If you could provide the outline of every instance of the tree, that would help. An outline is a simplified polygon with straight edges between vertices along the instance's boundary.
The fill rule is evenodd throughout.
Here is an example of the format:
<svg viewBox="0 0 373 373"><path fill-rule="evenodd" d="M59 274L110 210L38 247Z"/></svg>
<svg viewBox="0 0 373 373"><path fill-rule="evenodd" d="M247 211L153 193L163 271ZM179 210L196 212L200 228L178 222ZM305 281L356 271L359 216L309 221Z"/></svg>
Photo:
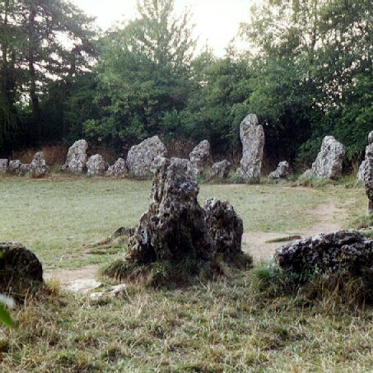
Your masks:
<svg viewBox="0 0 373 373"><path fill-rule="evenodd" d="M103 139L108 143L117 148L123 146L127 148L135 142L160 132L164 115L173 110L179 111L183 109L186 103L189 89L189 68L195 45L195 41L191 36L190 15L187 11L180 16L175 16L173 10L174 0L143 0L137 4L138 14L137 18L129 22L122 28L117 28L106 35L101 42L101 55L96 70L98 74L98 90L95 102L101 109L101 118L89 120L85 124L86 133L92 140Z"/></svg>
<svg viewBox="0 0 373 373"><path fill-rule="evenodd" d="M0 59L1 67L4 72L2 95L4 104L2 112L11 113L17 112L17 105L25 108L28 100L32 113L31 123L36 127L28 133L34 133L34 142L40 144L43 138L45 122L40 104L40 99L48 84L53 81L74 77L78 72L89 68L89 58L95 54L90 39L95 35L90 28L90 23L93 19L87 17L77 8L68 1L64 0L5 0L0 8L1 29L0 42L2 52ZM3 117L2 128L6 128L6 118Z"/></svg>

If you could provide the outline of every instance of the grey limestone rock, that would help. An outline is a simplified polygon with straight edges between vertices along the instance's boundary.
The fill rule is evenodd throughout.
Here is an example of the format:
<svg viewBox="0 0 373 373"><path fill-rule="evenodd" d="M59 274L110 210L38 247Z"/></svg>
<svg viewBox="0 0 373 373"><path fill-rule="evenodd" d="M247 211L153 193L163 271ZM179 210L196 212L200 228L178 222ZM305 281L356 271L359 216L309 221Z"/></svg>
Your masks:
<svg viewBox="0 0 373 373"><path fill-rule="evenodd" d="M373 214L373 143L371 142L373 137L373 131L368 136L369 145L365 148L365 159L362 163L360 173L361 171L361 178L363 182L365 187L365 191L368 198L368 210L369 214Z"/></svg>
<svg viewBox="0 0 373 373"><path fill-rule="evenodd" d="M345 147L340 143L332 136L326 136L323 140L320 151L317 156L316 160L312 165L312 172L313 176L320 178L336 180L341 177L342 171L342 165L345 154Z"/></svg>
<svg viewBox="0 0 373 373"><path fill-rule="evenodd" d="M217 162L212 165L211 170L210 168L209 180L212 180L218 178L227 178L231 169L231 163L226 160L222 160L224 161Z"/></svg>
<svg viewBox="0 0 373 373"><path fill-rule="evenodd" d="M0 242L0 251L3 255L0 259L0 293L6 293L18 298L22 297L35 287L43 283L43 273L42 264L35 255L21 244L12 242Z"/></svg>
<svg viewBox="0 0 373 373"><path fill-rule="evenodd" d="M132 173L136 176L143 177L151 175L151 168L154 161L157 156L164 157L167 153L167 149L161 141L158 136L153 136L152 138L148 138L139 144L131 147L130 151L128 153L126 162L129 170Z"/></svg>
<svg viewBox="0 0 373 373"><path fill-rule="evenodd" d="M239 215L235 211L232 205L225 201L221 201L214 198L210 198L204 202L204 209L206 213L205 220L212 239L215 244L217 253L221 253L228 257L241 252L241 244L243 232L243 222Z"/></svg>
<svg viewBox="0 0 373 373"><path fill-rule="evenodd" d="M9 165L8 159L0 159L0 174L2 173L6 173L8 170L8 163Z"/></svg>
<svg viewBox="0 0 373 373"><path fill-rule="evenodd" d="M48 171L48 167L45 160L44 153L42 152L37 152L34 156L32 161L29 166L29 171L31 176L37 178L45 176Z"/></svg>
<svg viewBox="0 0 373 373"><path fill-rule="evenodd" d="M358 171L357 178L359 180L364 182L364 178L365 178L364 174L366 171L367 163L367 159L371 157L373 157L373 131L371 131L368 135L368 144L366 148L365 149L365 158L361 164Z"/></svg>
<svg viewBox="0 0 373 373"><path fill-rule="evenodd" d="M216 247L205 222L205 211L199 204L197 200L199 188L196 182L188 175L186 163L181 159L177 158L171 159L163 158L158 161L158 167L154 175L152 190L152 201L146 213L141 217L140 222L129 242L129 251L124 261L144 264L160 260L180 261L185 258L190 258L194 260L212 260L216 252Z"/></svg>
<svg viewBox="0 0 373 373"><path fill-rule="evenodd" d="M320 234L316 235L292 242L277 249L275 255L275 259L279 266L286 271L300 275L311 274L317 271L320 274L329 274L334 273L340 270L347 270L357 275L364 268L372 268L373 264L373 241L356 231L340 231L329 234Z"/></svg>
<svg viewBox="0 0 373 373"><path fill-rule="evenodd" d="M86 151L87 153L88 145L86 140L82 139L75 142L69 149L66 157L66 161L62 168L64 170L69 172L80 173L84 172L86 168L87 156Z"/></svg>
<svg viewBox="0 0 373 373"><path fill-rule="evenodd" d="M90 156L86 164L87 170L87 175L90 176L100 176L104 175L107 168L107 165L103 158L100 154L97 154Z"/></svg>
<svg viewBox="0 0 373 373"><path fill-rule="evenodd" d="M210 156L210 145L208 141L209 140L203 140L195 147L189 155L190 165L190 170L198 176L202 174L209 158Z"/></svg>
<svg viewBox="0 0 373 373"><path fill-rule="evenodd" d="M128 173L128 169L126 163L126 161L122 158L118 158L116 162L111 166L110 166L106 172L106 176L125 177Z"/></svg>
<svg viewBox="0 0 373 373"><path fill-rule="evenodd" d="M289 177L289 163L286 161L281 161L283 162L279 162L279 163L275 171L274 171L269 174L269 178L272 179L288 179Z"/></svg>
<svg viewBox="0 0 373 373"><path fill-rule="evenodd" d="M18 173L23 176L28 175L30 173L31 169L31 168L30 164L23 164L21 163L19 168Z"/></svg>
<svg viewBox="0 0 373 373"><path fill-rule="evenodd" d="M255 114L250 114L244 118L240 125L240 137L242 144L242 158L240 162L240 166L236 172L239 177L246 179L255 178L255 179L260 177L265 139L264 131L262 125L259 125L258 119Z"/></svg>
<svg viewBox="0 0 373 373"><path fill-rule="evenodd" d="M11 173L18 173L21 166L21 164L20 160L11 160L9 161L8 172Z"/></svg>

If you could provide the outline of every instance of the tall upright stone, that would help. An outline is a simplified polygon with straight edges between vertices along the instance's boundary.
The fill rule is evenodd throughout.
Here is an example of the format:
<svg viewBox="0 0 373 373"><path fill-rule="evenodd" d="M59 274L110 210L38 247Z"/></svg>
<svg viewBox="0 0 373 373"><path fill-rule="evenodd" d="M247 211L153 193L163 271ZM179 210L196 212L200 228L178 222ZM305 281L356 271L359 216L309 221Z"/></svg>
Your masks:
<svg viewBox="0 0 373 373"><path fill-rule="evenodd" d="M341 177L342 173L342 167L343 161L345 154L345 147L332 136L326 136L323 140L320 151L317 156L316 160L312 165L312 174L316 177L335 180Z"/></svg>
<svg viewBox="0 0 373 373"><path fill-rule="evenodd" d="M37 178L39 178L45 176L48 171L48 167L46 163L45 157L43 152L41 151L42 152L37 152L34 156L32 161L29 166L29 171L31 176Z"/></svg>
<svg viewBox="0 0 373 373"><path fill-rule="evenodd" d="M250 114L244 118L240 125L240 137L242 145L242 158L240 162L240 166L236 172L237 176L245 179L258 178L260 177L263 158L263 152L265 140L265 136L263 126L259 124L257 116L254 114Z"/></svg>
<svg viewBox="0 0 373 373"><path fill-rule="evenodd" d="M363 182L365 187L365 191L368 198L368 208L369 214L373 214L373 130L368 136L368 141L369 143L365 150L365 159L360 167L359 172L361 175L361 179Z"/></svg>
<svg viewBox="0 0 373 373"><path fill-rule="evenodd" d="M143 177L151 175L151 168L154 161L157 156L164 157L167 153L167 149L161 141L158 136L154 136L145 140L139 144L131 147L130 151L128 153L126 162L128 167L129 171L136 176Z"/></svg>
<svg viewBox="0 0 373 373"><path fill-rule="evenodd" d="M62 167L62 169L69 172L80 173L84 172L86 167L87 158L87 154L86 154L88 147L86 140L82 139L75 142L69 149L67 155L65 164Z"/></svg>
<svg viewBox="0 0 373 373"><path fill-rule="evenodd" d="M7 172L8 170L8 166L9 164L8 159L0 159L0 174L3 174Z"/></svg>
<svg viewBox="0 0 373 373"><path fill-rule="evenodd" d="M198 176L202 174L209 158L210 156L210 145L208 141L209 140L203 140L195 147L189 155L190 165L190 169L195 169L196 175L194 176Z"/></svg>

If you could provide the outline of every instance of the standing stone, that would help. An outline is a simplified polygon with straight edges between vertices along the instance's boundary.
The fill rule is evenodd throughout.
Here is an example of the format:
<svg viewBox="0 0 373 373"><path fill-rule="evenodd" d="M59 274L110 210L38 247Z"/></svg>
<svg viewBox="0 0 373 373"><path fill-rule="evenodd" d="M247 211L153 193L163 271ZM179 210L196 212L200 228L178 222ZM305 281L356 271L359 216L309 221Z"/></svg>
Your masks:
<svg viewBox="0 0 373 373"><path fill-rule="evenodd" d="M190 170L194 170L195 168L196 176L200 176L203 172L207 162L210 156L210 145L208 141L207 140L203 140L195 147L189 155L189 159L191 164L190 166Z"/></svg>
<svg viewBox="0 0 373 373"><path fill-rule="evenodd" d="M197 197L199 190L198 184L188 175L186 163L182 159L176 158L171 160L164 158L158 158L158 168L154 176L152 190L152 201L146 213L142 216L133 236L129 239L129 251L125 258L125 262L141 264L147 264L159 260L168 260L178 262L186 258L194 260L213 260L216 252L216 248L205 222L206 211L198 204Z"/></svg>
<svg viewBox="0 0 373 373"><path fill-rule="evenodd" d="M341 177L342 171L342 165L345 154L345 148L342 144L335 140L334 136L326 136L323 140L320 151L317 156L316 160L312 165L312 172L313 176L320 178L329 179L335 180Z"/></svg>
<svg viewBox="0 0 373 373"><path fill-rule="evenodd" d="M283 161L279 163L275 171L274 171L269 174L269 178L272 179L288 179L289 177L289 164L287 161Z"/></svg>
<svg viewBox="0 0 373 373"><path fill-rule="evenodd" d="M371 131L368 135L368 145L365 150L365 158L361 164L358 171L357 178L359 180L364 182L364 174L366 166L367 159L369 156L369 154L373 154L373 131Z"/></svg>
<svg viewBox="0 0 373 373"><path fill-rule="evenodd" d="M9 163L8 172L11 173L18 173L21 166L21 164L20 160L10 160Z"/></svg>
<svg viewBox="0 0 373 373"><path fill-rule="evenodd" d="M106 176L112 177L111 176L119 177L123 177L127 175L128 173L128 169L126 163L126 161L122 158L118 158L116 162L111 166L110 166L106 172Z"/></svg>
<svg viewBox="0 0 373 373"><path fill-rule="evenodd" d="M360 167L359 172L361 175L361 179L363 182L365 187L365 191L368 198L368 210L369 214L373 214L373 135L372 131L368 136L369 145L365 148L365 159Z"/></svg>
<svg viewBox="0 0 373 373"><path fill-rule="evenodd" d="M243 232L243 222L239 215L235 211L232 205L225 201L216 200L215 198L207 199L204 204L204 209L206 212L206 216L205 220L212 239L215 243L217 253L222 253L228 258L233 256L236 254L241 253L241 244Z"/></svg>
<svg viewBox="0 0 373 373"><path fill-rule="evenodd" d="M231 163L226 160L225 160L218 162L214 163L212 167L211 168L209 176L209 180L212 180L218 178L222 179L227 177L230 171L231 167Z"/></svg>
<svg viewBox="0 0 373 373"><path fill-rule="evenodd" d="M263 151L265 140L265 134L262 125L258 125L258 120L256 114L250 114L244 118L240 125L240 137L242 144L242 158L240 162L240 167L236 170L237 176L245 179L256 178L260 177L263 155Z"/></svg>
<svg viewBox="0 0 373 373"><path fill-rule="evenodd" d="M8 159L0 159L0 174L3 174L7 172L8 168Z"/></svg>
<svg viewBox="0 0 373 373"><path fill-rule="evenodd" d="M87 142L83 139L75 142L69 149L67 155L65 164L62 167L63 170L71 172L82 173L85 169L87 160L87 156L86 152L88 148Z"/></svg>
<svg viewBox="0 0 373 373"><path fill-rule="evenodd" d="M45 158L43 152L37 152L34 156L33 160L30 164L29 168L31 176L37 178L45 176L48 170L48 166L46 164Z"/></svg>
<svg viewBox="0 0 373 373"><path fill-rule="evenodd" d="M136 176L143 177L151 175L151 169L153 162L157 156L164 157L167 153L167 149L161 141L158 136L154 136L145 140L139 144L131 147L130 151L128 153L126 162L130 172Z"/></svg>
<svg viewBox="0 0 373 373"><path fill-rule="evenodd" d="M31 170L30 164L22 164L21 162L18 173L23 176L29 174Z"/></svg>
<svg viewBox="0 0 373 373"><path fill-rule="evenodd" d="M87 168L87 175L90 176L97 176L104 175L105 172L107 167L106 168L106 163L103 158L100 154L95 154L89 158L86 164Z"/></svg>

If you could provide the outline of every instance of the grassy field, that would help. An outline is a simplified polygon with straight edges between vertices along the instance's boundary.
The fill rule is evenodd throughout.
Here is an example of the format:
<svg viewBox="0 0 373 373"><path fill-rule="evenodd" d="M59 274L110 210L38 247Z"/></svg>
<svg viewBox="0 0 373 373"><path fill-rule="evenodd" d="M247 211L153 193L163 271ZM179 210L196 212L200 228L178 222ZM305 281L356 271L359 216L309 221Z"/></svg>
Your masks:
<svg viewBox="0 0 373 373"><path fill-rule="evenodd" d="M62 289L54 282L48 283L48 289L11 313L18 326L14 331L0 327L0 371L9 372L293 372L373 372L373 309L351 309L324 299L311 304L289 297L267 298L253 291L249 270L212 283L205 283L181 290L154 290L131 285L123 296L113 299L94 301L83 295L74 295ZM110 235L118 226L134 226L149 203L150 182L57 176L51 179L35 180L19 178L4 178L0 180L0 223L1 241L19 241L35 252L47 269L76 268L89 264L105 264L122 255L121 251L98 255L90 254L84 247ZM213 197L230 201L244 220L245 232L256 231L272 232L295 231L315 223L315 216L306 212L321 204L331 202L348 212L345 222L346 227L366 211L366 199L362 188L347 188L343 185L331 185L315 189L291 187L287 184L271 185L205 185L201 185L200 200Z"/></svg>

